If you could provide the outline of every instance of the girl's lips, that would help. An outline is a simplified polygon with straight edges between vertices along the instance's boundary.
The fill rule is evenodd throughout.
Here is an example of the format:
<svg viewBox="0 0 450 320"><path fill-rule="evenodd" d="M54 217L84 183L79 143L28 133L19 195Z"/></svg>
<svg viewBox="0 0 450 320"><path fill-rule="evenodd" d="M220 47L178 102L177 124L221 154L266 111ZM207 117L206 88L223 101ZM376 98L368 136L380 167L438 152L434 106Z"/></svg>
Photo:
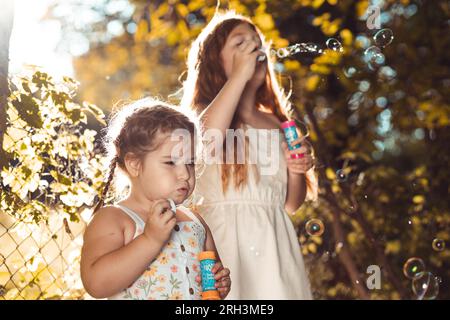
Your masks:
<svg viewBox="0 0 450 320"><path fill-rule="evenodd" d="M176 190L179 192L182 193L187 193L188 192L188 188L180 188Z"/></svg>

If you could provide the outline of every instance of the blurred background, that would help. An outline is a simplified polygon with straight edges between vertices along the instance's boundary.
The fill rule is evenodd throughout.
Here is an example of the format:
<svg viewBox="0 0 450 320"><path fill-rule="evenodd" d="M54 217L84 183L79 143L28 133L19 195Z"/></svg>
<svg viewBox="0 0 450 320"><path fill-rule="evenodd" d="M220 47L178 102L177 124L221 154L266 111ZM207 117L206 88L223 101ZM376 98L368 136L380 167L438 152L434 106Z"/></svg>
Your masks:
<svg viewBox="0 0 450 320"><path fill-rule="evenodd" d="M186 69L185 61L190 44L217 10L231 9L250 17L272 43L277 76L298 110L298 120L306 125L318 159L316 170L319 177L320 195L318 202L304 204L293 217L316 299L450 299L450 266L449 161L450 117L449 98L450 77L448 67L450 7L448 1L404 0L281 0L199 1L87 0L1 0L0 27L0 170L0 299L90 299L83 289L79 276L79 257L83 231L103 183L102 155L99 143L107 116L118 102L153 95L177 104ZM312 49L305 53L295 53L295 44L303 44Z"/></svg>

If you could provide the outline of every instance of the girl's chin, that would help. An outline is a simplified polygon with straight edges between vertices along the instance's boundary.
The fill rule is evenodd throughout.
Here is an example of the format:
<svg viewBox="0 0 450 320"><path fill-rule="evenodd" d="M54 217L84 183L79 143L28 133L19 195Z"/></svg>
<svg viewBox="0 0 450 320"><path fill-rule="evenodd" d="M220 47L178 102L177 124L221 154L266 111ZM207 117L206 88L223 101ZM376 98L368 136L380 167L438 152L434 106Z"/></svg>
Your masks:
<svg viewBox="0 0 450 320"><path fill-rule="evenodd" d="M188 198L189 194L182 193L178 192L176 192L172 197L172 199L175 203L177 205L181 204Z"/></svg>

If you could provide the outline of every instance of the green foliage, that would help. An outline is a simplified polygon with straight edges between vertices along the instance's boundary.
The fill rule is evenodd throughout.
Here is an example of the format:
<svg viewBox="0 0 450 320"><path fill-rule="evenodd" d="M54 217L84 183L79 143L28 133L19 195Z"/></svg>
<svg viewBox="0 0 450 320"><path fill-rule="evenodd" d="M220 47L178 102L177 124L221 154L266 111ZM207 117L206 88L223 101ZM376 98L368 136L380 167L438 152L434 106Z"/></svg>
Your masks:
<svg viewBox="0 0 450 320"><path fill-rule="evenodd" d="M5 133L2 153L1 190L1 210L24 221L39 221L47 219L51 211L56 209L67 213L72 221L78 221L80 209L91 206L102 184L103 177L101 163L102 157L94 147L94 142L97 132L87 128L88 114L92 115L96 121L104 124L104 116L102 111L94 105L87 103L78 104L75 100L75 94L78 84L75 80L67 77L60 82L56 82L46 73L37 71L31 76L16 78L12 81L13 90L8 100L7 111L7 128Z"/></svg>

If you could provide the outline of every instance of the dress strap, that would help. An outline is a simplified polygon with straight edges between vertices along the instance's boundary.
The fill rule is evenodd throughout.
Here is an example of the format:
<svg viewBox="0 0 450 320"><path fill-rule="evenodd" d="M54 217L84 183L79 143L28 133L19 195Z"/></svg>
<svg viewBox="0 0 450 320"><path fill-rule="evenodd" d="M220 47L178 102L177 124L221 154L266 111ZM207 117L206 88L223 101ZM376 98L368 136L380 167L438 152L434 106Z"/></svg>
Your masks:
<svg viewBox="0 0 450 320"><path fill-rule="evenodd" d="M123 205L117 204L117 206L121 208L136 224L142 227L145 227L145 223L139 215L135 212L129 208Z"/></svg>
<svg viewBox="0 0 450 320"><path fill-rule="evenodd" d="M201 226L204 230L206 235L206 231L203 224L193 212L187 208L183 206L178 206L177 209L179 209L195 222Z"/></svg>

